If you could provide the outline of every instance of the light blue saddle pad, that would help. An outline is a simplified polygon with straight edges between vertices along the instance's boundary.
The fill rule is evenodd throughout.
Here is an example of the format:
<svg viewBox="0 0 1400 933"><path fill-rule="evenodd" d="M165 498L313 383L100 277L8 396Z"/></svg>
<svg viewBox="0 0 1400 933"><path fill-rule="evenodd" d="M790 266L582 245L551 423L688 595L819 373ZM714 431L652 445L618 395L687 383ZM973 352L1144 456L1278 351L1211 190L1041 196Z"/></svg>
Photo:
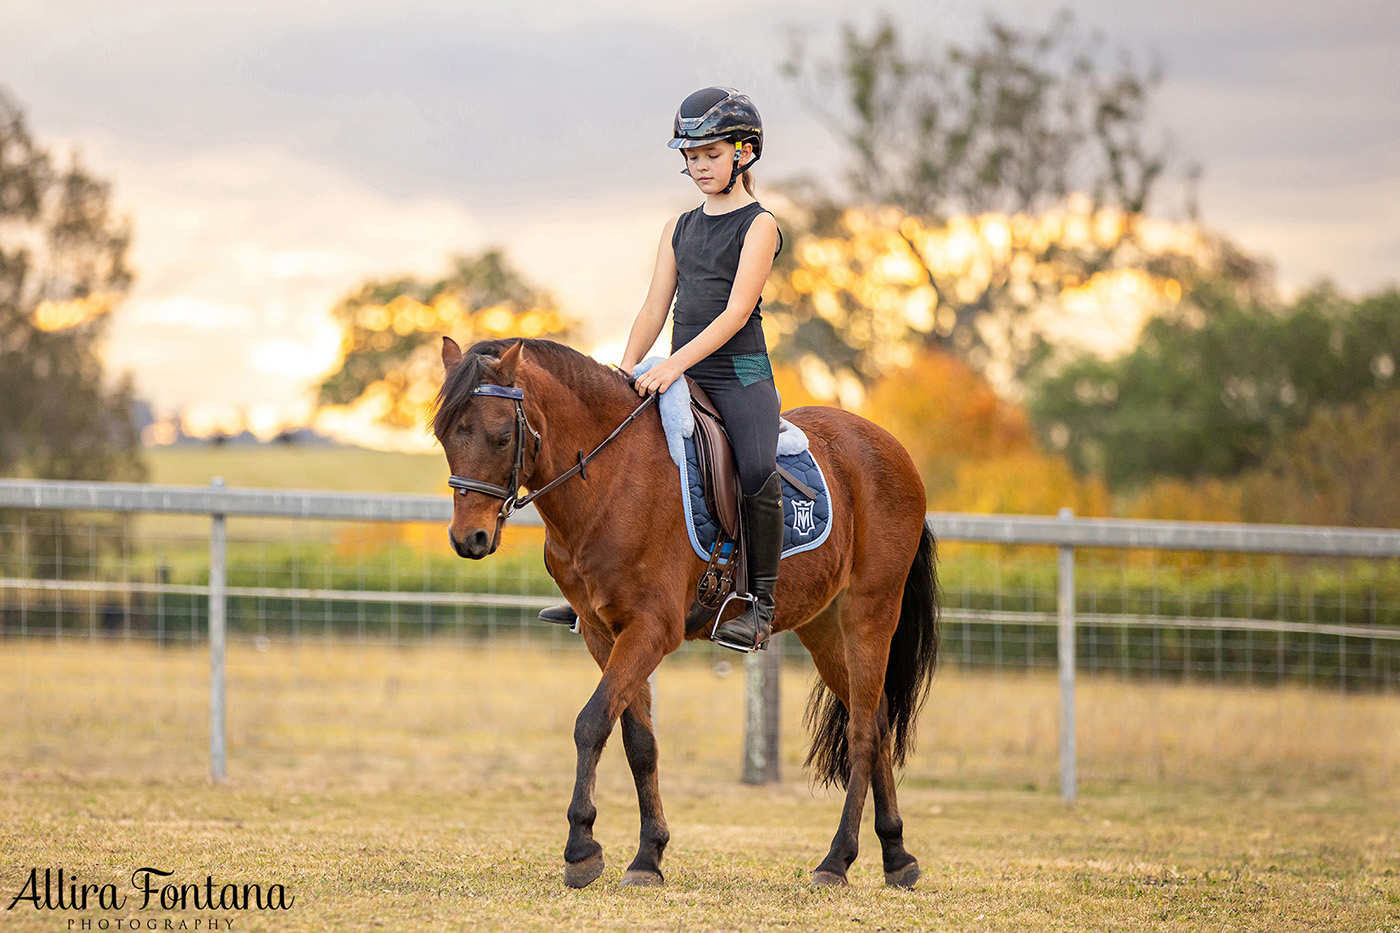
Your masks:
<svg viewBox="0 0 1400 933"><path fill-rule="evenodd" d="M782 484L785 529L782 558L816 548L824 542L830 533L831 506L829 493L823 473L809 449L796 454L778 456L778 463L817 493L816 500L810 500L783 479ZM685 490L684 500L689 536L696 555L707 560L719 531L719 522L709 511L704 495L693 437L684 438L686 459L683 467L682 486Z"/></svg>
<svg viewBox="0 0 1400 933"><path fill-rule="evenodd" d="M777 463L817 493L815 500L809 498L782 479L785 531L782 558L811 550L825 542L831 530L831 501L824 475L810 451L808 438L798 426L784 420L780 426L777 449ZM684 380L677 380L662 394L658 407L669 454L678 467L688 535L695 553L706 561L719 531L718 519L711 515L704 498L693 437L694 424L689 390ZM636 365L634 372L639 376L662 360L658 357L652 357Z"/></svg>

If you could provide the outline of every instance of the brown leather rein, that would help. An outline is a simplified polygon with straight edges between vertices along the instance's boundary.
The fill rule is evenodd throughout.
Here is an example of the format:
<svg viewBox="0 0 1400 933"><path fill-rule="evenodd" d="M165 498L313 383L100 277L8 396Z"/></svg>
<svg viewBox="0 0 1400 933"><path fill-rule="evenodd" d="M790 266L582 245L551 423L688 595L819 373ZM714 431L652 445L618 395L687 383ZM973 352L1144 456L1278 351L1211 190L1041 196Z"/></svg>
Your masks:
<svg viewBox="0 0 1400 933"><path fill-rule="evenodd" d="M462 495L472 491L503 499L492 540L492 549L497 545L504 522L516 510L555 488L576 474L587 478L586 470L589 462L611 443L657 399L657 393L649 393L643 402L604 440L588 454L579 449L577 464L543 487L522 497L518 495L524 461L524 439L527 433L534 439L534 457L538 456L542 438L529 423L523 408L524 392L523 388L484 384L472 391L474 396L501 398L513 400L515 409L515 426L513 434L513 464L507 487L455 475L450 476L448 485Z"/></svg>

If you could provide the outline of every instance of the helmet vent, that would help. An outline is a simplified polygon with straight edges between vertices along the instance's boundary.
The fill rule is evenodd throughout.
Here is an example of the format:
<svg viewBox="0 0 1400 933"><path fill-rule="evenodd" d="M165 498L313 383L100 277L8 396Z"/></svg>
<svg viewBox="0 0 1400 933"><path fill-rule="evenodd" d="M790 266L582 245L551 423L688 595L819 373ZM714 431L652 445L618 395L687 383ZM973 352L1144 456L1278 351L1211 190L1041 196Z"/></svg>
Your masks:
<svg viewBox="0 0 1400 933"><path fill-rule="evenodd" d="M680 106L679 113L682 118L702 118L717 104L729 97L732 92L730 88L718 87L708 87L695 92L688 96Z"/></svg>

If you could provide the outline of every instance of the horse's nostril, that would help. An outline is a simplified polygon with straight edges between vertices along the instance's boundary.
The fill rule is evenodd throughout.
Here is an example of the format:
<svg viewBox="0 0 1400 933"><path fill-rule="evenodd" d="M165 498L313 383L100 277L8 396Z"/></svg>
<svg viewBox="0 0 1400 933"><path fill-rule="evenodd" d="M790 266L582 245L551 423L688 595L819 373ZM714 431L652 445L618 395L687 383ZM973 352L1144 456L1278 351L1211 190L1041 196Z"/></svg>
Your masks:
<svg viewBox="0 0 1400 933"><path fill-rule="evenodd" d="M460 543L448 528L448 537L452 548L458 556L470 559L480 559L488 555L490 544L490 536L483 530L479 530L467 536L465 540Z"/></svg>

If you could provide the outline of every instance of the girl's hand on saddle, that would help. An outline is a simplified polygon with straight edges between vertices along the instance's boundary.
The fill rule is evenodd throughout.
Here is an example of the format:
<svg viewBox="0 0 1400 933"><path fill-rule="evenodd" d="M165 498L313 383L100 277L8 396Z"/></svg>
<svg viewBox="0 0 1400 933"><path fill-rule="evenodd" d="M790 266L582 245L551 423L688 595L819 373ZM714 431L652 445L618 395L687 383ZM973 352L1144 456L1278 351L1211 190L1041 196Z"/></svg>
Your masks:
<svg viewBox="0 0 1400 933"><path fill-rule="evenodd" d="M674 357L669 357L637 378L634 384L639 395L644 396L652 392L662 393L673 383L684 374L684 367L675 361Z"/></svg>

